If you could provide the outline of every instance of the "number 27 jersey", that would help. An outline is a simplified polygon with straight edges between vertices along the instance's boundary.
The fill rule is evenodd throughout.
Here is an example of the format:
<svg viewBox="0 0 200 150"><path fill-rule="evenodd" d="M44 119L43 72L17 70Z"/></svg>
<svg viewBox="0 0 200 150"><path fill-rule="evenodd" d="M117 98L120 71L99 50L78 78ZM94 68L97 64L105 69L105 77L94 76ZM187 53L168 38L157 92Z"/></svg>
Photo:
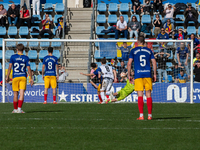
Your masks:
<svg viewBox="0 0 200 150"><path fill-rule="evenodd" d="M151 59L155 59L154 55L153 54L152 50L146 47L137 47L131 50L129 58L132 58L134 61L135 76L134 77L135 79L140 78L151 78L151 67L150 62L151 64Z"/></svg>
<svg viewBox="0 0 200 150"><path fill-rule="evenodd" d="M57 57L48 55L44 57L43 61L43 65L45 65L45 76L56 76L56 68L55 68L58 63L58 61Z"/></svg>
<svg viewBox="0 0 200 150"><path fill-rule="evenodd" d="M22 54L23 55L17 54L13 54L15 55L12 55L10 59L10 63L12 63L13 69L13 79L17 77L27 77L26 68L28 66L30 66L29 57L26 56Z"/></svg>

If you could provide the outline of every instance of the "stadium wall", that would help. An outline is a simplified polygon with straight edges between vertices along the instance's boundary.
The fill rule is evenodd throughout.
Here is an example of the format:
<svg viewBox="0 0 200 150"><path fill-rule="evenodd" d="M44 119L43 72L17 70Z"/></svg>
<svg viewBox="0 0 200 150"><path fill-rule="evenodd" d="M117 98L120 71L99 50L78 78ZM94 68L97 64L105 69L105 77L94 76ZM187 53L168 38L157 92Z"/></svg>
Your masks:
<svg viewBox="0 0 200 150"><path fill-rule="evenodd" d="M190 102L190 83L181 83L176 84L168 83L154 83L153 88L152 97L154 102L163 103L179 103ZM76 103L77 102L98 102L98 98L97 91L90 83L87 84L87 88L86 90L82 83L59 83L58 86L58 92L57 101L60 102L72 102ZM30 85L27 85L27 89L25 93L25 102L29 102L31 103L38 102L43 102L44 100L44 85L35 85L31 87ZM194 103L200 103L200 90L199 85L198 83L194 83ZM12 85L8 84L6 86L6 102L12 102L13 98ZM120 102L137 102L137 94L138 93L134 92L133 93L123 100ZM125 83L114 83L112 88L111 91L116 92L118 91L126 85ZM52 89L50 89L48 93L49 93L47 101L52 103L53 102L52 97ZM2 94L2 87L0 87L0 91ZM146 99L144 96L144 101L146 101Z"/></svg>

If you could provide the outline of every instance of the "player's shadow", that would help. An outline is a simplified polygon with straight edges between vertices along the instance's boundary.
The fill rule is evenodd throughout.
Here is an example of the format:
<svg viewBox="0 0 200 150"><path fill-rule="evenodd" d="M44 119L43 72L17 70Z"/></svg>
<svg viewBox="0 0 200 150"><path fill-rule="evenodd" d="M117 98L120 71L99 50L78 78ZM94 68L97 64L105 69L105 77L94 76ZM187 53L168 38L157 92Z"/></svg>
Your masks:
<svg viewBox="0 0 200 150"><path fill-rule="evenodd" d="M153 120L157 120L168 119L188 119L192 117L163 117L161 118L153 118Z"/></svg>
<svg viewBox="0 0 200 150"><path fill-rule="evenodd" d="M51 113L60 112L65 112L62 110L48 110L50 111L46 110L40 110L36 111L29 111L25 113L50 113L53 112Z"/></svg>

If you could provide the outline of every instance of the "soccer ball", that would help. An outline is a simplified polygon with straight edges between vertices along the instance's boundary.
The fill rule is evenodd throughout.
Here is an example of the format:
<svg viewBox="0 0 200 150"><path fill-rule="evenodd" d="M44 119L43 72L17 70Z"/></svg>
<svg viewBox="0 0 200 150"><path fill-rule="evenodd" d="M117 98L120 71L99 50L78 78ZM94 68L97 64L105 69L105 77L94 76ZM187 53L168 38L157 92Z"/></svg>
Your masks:
<svg viewBox="0 0 200 150"><path fill-rule="evenodd" d="M126 73L123 72L120 74L121 78L122 78L126 77Z"/></svg>

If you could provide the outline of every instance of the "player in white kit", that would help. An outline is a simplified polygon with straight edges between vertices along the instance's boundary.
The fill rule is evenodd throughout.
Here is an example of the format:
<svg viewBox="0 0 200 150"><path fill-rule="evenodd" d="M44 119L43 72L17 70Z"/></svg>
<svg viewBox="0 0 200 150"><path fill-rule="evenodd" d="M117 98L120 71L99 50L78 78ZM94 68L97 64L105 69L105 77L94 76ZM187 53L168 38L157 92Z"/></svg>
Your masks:
<svg viewBox="0 0 200 150"><path fill-rule="evenodd" d="M104 57L101 61L101 63L102 65L98 68L91 74L87 74L81 73L80 74L87 76L92 76L96 75L101 74L102 78L102 82L100 91L101 97L103 101L104 104L105 102L105 92L106 94L106 98L109 99L110 92L111 86L112 88L113 81L117 82L116 72L113 68L112 66L106 65L106 60Z"/></svg>

